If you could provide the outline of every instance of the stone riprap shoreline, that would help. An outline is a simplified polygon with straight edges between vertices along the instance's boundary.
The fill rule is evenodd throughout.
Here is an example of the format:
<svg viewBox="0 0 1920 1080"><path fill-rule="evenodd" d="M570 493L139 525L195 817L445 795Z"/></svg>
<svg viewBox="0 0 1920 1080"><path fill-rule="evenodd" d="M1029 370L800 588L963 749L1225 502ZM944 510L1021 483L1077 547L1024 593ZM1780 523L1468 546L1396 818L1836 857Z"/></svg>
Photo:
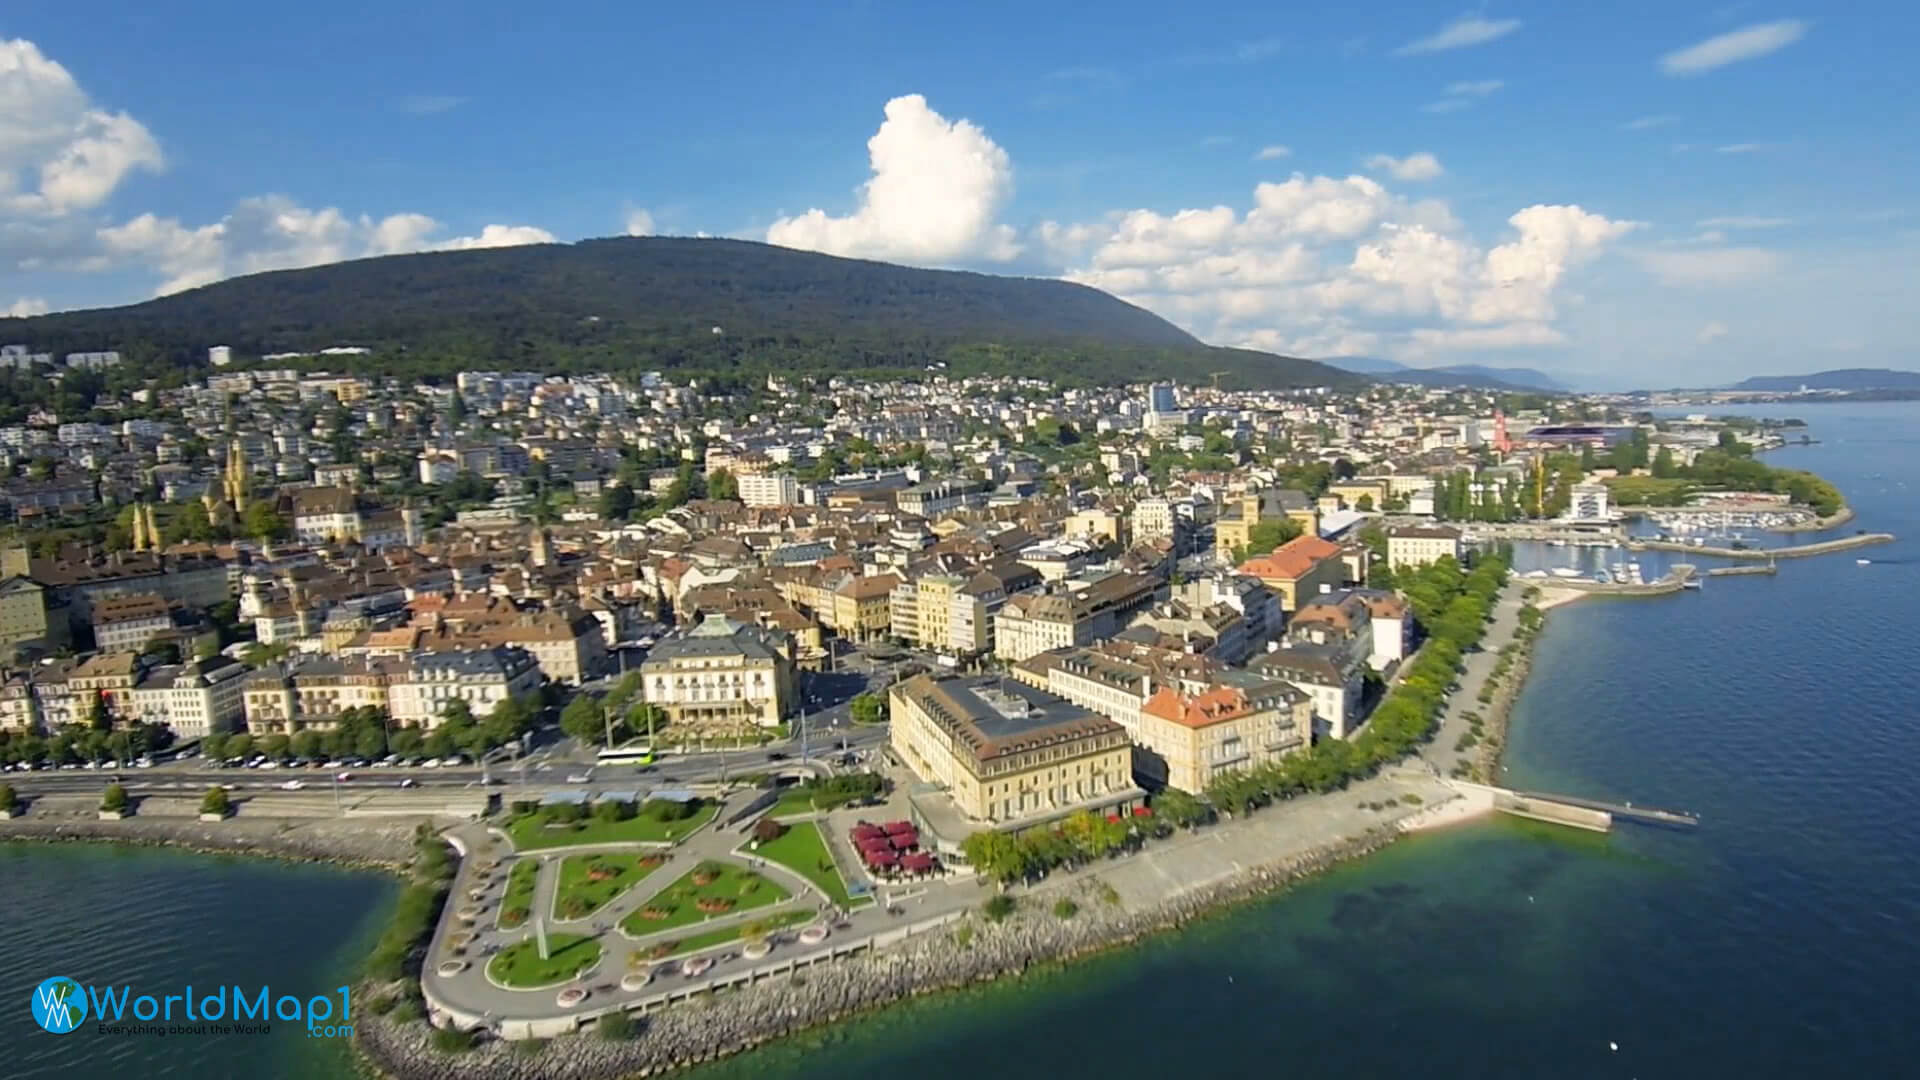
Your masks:
<svg viewBox="0 0 1920 1080"><path fill-rule="evenodd" d="M0 822L0 841L53 843L86 842L181 848L201 853L243 855L393 870L402 869L413 853L415 828L424 821L440 828L450 822L428 817L395 817L376 820L240 819L203 823L191 818L137 816L118 821L89 820L80 816L50 817L33 816Z"/></svg>
<svg viewBox="0 0 1920 1080"><path fill-rule="evenodd" d="M695 1002L634 1016L636 1033L629 1041L609 1042L588 1032L556 1040L532 1054L512 1043L490 1042L464 1053L448 1054L431 1045L429 1028L421 1022L398 1024L370 1013L358 1022L356 1043L367 1066L398 1080L598 1080L655 1075L728 1056L783 1037L924 994L963 987L1111 948L1178 926L1383 848L1400 834L1389 825L1172 896L1153 905L1127 910L1095 876L1023 893L1015 914L995 924L972 912L956 925L928 932L884 951L869 951ZM1052 906L1063 896L1073 898L1079 909L1070 919L1053 915Z"/></svg>

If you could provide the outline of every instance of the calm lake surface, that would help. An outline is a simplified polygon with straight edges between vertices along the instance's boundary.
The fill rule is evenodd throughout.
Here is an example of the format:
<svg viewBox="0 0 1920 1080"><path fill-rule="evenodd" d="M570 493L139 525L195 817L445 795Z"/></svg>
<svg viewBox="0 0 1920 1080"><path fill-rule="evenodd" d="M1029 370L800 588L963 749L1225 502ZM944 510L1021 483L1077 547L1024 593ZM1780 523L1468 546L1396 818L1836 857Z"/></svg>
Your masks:
<svg viewBox="0 0 1920 1080"><path fill-rule="evenodd" d="M1910 1023L1911 973L1920 969L1920 826L1911 803L1920 740L1920 404L1773 409L1806 419L1819 444L1771 453L1770 462L1816 470L1838 484L1860 512L1854 528L1897 532L1900 542L1851 555L1782 563L1778 577L1710 580L1703 591L1652 600L1591 600L1553 613L1513 724L1508 780L1519 785L1694 811L1705 823L1692 833L1623 826L1606 838L1503 820L1417 838L1276 898L1084 964L969 992L926 999L691 1074L703 1078L1031 1078L1286 1075L1578 1078L1909 1076L1920 1074L1920 1032ZM57 973L82 979L302 982L302 995L334 985L362 952L395 888L383 877L138 851L0 849L0 896L9 911L0 965L19 1005L4 1022L10 1076L102 1075L119 1062L149 1074L351 1076L338 1050L293 1038L158 1040L46 1036L31 1025L24 1000L40 978Z"/></svg>

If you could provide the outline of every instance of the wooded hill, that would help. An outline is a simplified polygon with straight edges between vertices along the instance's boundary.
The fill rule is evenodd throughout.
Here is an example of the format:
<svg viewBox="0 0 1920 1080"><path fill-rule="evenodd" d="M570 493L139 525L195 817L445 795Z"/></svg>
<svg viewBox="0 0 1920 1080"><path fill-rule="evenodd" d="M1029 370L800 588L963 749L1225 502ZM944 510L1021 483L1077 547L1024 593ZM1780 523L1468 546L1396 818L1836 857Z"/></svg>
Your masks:
<svg viewBox="0 0 1920 1080"><path fill-rule="evenodd" d="M374 349L376 357L327 357L311 365L425 378L474 367L560 372L653 370L751 375L774 371L910 373L944 362L950 373L1034 374L1107 385L1159 377L1201 384L1220 371L1222 386L1351 386L1363 379L1316 362L1258 352L1208 347L1160 317L1093 288L1062 281L919 269L724 239L625 237L558 244L389 256L240 277L136 305L0 320L0 341L56 353L115 348L146 373L187 372L204 365L208 345L229 344L238 358L355 345Z"/></svg>

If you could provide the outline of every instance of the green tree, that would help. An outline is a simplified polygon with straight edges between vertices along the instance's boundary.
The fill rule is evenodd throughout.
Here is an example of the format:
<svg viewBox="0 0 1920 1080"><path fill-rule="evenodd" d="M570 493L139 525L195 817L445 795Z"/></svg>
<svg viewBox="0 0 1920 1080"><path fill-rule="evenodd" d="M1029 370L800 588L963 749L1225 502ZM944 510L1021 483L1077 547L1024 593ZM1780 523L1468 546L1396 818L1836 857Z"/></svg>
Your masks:
<svg viewBox="0 0 1920 1080"><path fill-rule="evenodd" d="M382 756L387 752L387 739L385 729L379 725L371 725L362 728L355 736L353 753L361 758L372 759Z"/></svg>
<svg viewBox="0 0 1920 1080"><path fill-rule="evenodd" d="M623 484L615 484L604 487L599 503L599 514L603 519L611 521L624 521L628 519L634 508L636 500L633 488Z"/></svg>
<svg viewBox="0 0 1920 1080"><path fill-rule="evenodd" d="M111 717L108 711L103 694L96 690L93 694L87 716L87 726L91 731L102 732L109 730L111 726Z"/></svg>
<svg viewBox="0 0 1920 1080"><path fill-rule="evenodd" d="M1248 554L1265 554L1303 534L1303 528L1299 522L1289 517L1261 520L1249 530L1247 548Z"/></svg>
<svg viewBox="0 0 1920 1080"><path fill-rule="evenodd" d="M0 783L0 812L11 812L16 809L18 802L17 794L11 783Z"/></svg>
<svg viewBox="0 0 1920 1080"><path fill-rule="evenodd" d="M289 747L292 754L299 758L313 758L319 755L322 749L322 737L320 732L308 729L294 733L289 742Z"/></svg>
<svg viewBox="0 0 1920 1080"><path fill-rule="evenodd" d="M606 741L605 707L590 694L584 692L577 695L562 711L559 718L560 727L567 734L584 744L599 745Z"/></svg>
<svg viewBox="0 0 1920 1080"><path fill-rule="evenodd" d="M717 500L730 500L737 501L739 496L738 482L729 470L722 468L712 472L707 478L708 497Z"/></svg>
<svg viewBox="0 0 1920 1080"><path fill-rule="evenodd" d="M881 695L873 693L862 693L855 696L850 703L850 712L854 722L860 724L877 724L883 722L886 717L885 701Z"/></svg>
<svg viewBox="0 0 1920 1080"><path fill-rule="evenodd" d="M246 758L252 756L255 750L253 737L248 732L240 732L227 737L225 744L224 751L228 758Z"/></svg>
<svg viewBox="0 0 1920 1080"><path fill-rule="evenodd" d="M126 788L122 784L115 783L107 786L104 792L100 805L101 810L112 812L123 812L128 808L130 801Z"/></svg>
<svg viewBox="0 0 1920 1080"><path fill-rule="evenodd" d="M214 814L224 817L230 812L230 801L227 791L217 785L208 789L203 798L200 808L201 814Z"/></svg>
<svg viewBox="0 0 1920 1080"><path fill-rule="evenodd" d="M264 754L271 760L282 760L289 756L291 744L289 736L282 734L269 734L259 740L259 752Z"/></svg>
<svg viewBox="0 0 1920 1080"><path fill-rule="evenodd" d="M962 850L968 862L984 875L997 881L1004 886L1023 879L1028 875L1029 866L1024 848L1015 837L999 831L985 830L971 834L963 841Z"/></svg>
<svg viewBox="0 0 1920 1080"><path fill-rule="evenodd" d="M287 519L278 513L272 503L265 500L257 499L249 503L242 516L241 527L244 534L262 542L282 541L292 534L291 526Z"/></svg>
<svg viewBox="0 0 1920 1080"><path fill-rule="evenodd" d="M1676 476L1678 471L1675 456L1671 448L1663 445L1652 458L1651 473L1656 478L1666 479Z"/></svg>
<svg viewBox="0 0 1920 1080"><path fill-rule="evenodd" d="M1153 797L1152 808L1156 814L1175 827L1190 828L1206 823L1211 817L1211 808L1200 798L1181 789L1168 787Z"/></svg>
<svg viewBox="0 0 1920 1080"><path fill-rule="evenodd" d="M389 752L407 758L419 756L423 752L424 738L420 730L416 727L408 726L394 730L388 738Z"/></svg>

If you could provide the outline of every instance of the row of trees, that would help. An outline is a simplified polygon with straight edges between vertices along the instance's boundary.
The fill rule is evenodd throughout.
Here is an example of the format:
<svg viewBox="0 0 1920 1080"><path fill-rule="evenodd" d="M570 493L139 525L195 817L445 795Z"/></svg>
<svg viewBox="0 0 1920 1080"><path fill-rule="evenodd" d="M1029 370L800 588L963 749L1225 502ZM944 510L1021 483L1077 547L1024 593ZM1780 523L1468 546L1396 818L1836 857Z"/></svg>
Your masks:
<svg viewBox="0 0 1920 1080"><path fill-rule="evenodd" d="M640 673L630 673L603 699L586 692L578 693L560 713L559 725L565 733L585 744L616 746L643 734L652 737L666 722L666 714L655 705L634 701L640 686Z"/></svg>
<svg viewBox="0 0 1920 1080"><path fill-rule="evenodd" d="M216 733L201 739L203 755L212 759L246 758L260 753L274 760L290 758L373 758L393 754L409 757L445 757L461 752L476 757L531 732L546 704L542 694L536 693L502 701L484 718L475 717L467 702L455 699L444 708L441 723L428 732L412 725L395 727L385 710L372 707L350 708L339 713L331 730L304 729L286 734Z"/></svg>
<svg viewBox="0 0 1920 1080"><path fill-rule="evenodd" d="M1328 739L1274 764L1221 776L1205 792L1208 802L1226 812L1243 813L1255 807L1306 792L1323 793L1341 788L1410 753L1430 736L1458 670L1462 654L1477 645L1508 569L1503 558L1488 557L1467 574L1449 557L1420 570L1404 590L1428 638L1406 674L1378 706L1359 735L1349 740Z"/></svg>
<svg viewBox="0 0 1920 1080"><path fill-rule="evenodd" d="M173 732L164 725L135 722L112 731L86 724L71 724L50 735L21 731L0 731L0 761L10 765L23 762L32 765L47 763L56 765L115 760L128 761L168 747L174 740Z"/></svg>

